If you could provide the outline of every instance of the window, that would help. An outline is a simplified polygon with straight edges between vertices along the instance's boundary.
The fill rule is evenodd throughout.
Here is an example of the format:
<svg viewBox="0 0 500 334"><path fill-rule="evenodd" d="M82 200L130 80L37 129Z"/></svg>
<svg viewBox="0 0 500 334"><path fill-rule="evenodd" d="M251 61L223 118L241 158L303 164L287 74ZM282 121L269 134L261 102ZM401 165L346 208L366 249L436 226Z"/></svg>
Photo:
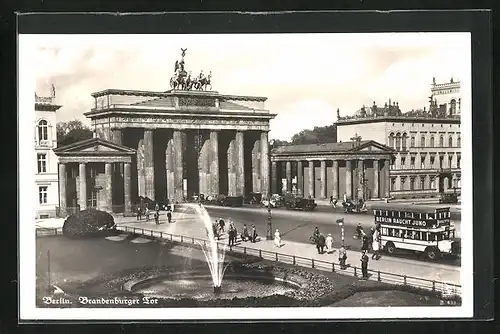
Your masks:
<svg viewBox="0 0 500 334"><path fill-rule="evenodd" d="M394 135L392 132L389 136L389 147L394 148Z"/></svg>
<svg viewBox="0 0 500 334"><path fill-rule="evenodd" d="M448 141L448 145L449 147L453 147L453 140L451 136L450 136Z"/></svg>
<svg viewBox="0 0 500 334"><path fill-rule="evenodd" d="M431 156L430 159L430 167L432 168L434 165L435 161L435 157L433 156Z"/></svg>
<svg viewBox="0 0 500 334"><path fill-rule="evenodd" d="M432 177L430 179L430 189L435 189L435 179L436 178Z"/></svg>
<svg viewBox="0 0 500 334"><path fill-rule="evenodd" d="M402 141L402 150L405 151L406 151L407 147L407 134L405 134L407 133L403 134Z"/></svg>
<svg viewBox="0 0 500 334"><path fill-rule="evenodd" d="M443 162L444 158L443 156L439 156L439 168L443 168Z"/></svg>
<svg viewBox="0 0 500 334"><path fill-rule="evenodd" d="M415 138L416 137L412 136L410 142L410 147L413 147L411 148L415 147Z"/></svg>
<svg viewBox="0 0 500 334"><path fill-rule="evenodd" d="M421 158L420 165L421 169L425 169L425 156L422 156Z"/></svg>
<svg viewBox="0 0 500 334"><path fill-rule="evenodd" d="M414 177L413 179L412 177L410 180L410 190L415 190L415 185L414 187L415 181Z"/></svg>
<svg viewBox="0 0 500 334"><path fill-rule="evenodd" d="M410 167L411 169L415 169L415 157L411 157L410 160Z"/></svg>
<svg viewBox="0 0 500 334"><path fill-rule="evenodd" d="M401 149L401 136L399 132L396 136L396 148L394 148L398 151L402 150Z"/></svg>
<svg viewBox="0 0 500 334"><path fill-rule="evenodd" d="M450 155L448 157L448 164L449 168L452 168L452 163L453 157L454 156Z"/></svg>
<svg viewBox="0 0 500 334"><path fill-rule="evenodd" d="M457 142L457 147L461 147L461 139L462 138L458 137Z"/></svg>
<svg viewBox="0 0 500 334"><path fill-rule="evenodd" d="M395 189L395 178L391 178L391 191L394 191Z"/></svg>
<svg viewBox="0 0 500 334"><path fill-rule="evenodd" d="M460 166L461 158L459 155L457 158L457 168L462 168Z"/></svg>
<svg viewBox="0 0 500 334"><path fill-rule="evenodd" d="M47 172L47 168L46 154L37 154L38 168L38 173L45 173Z"/></svg>
<svg viewBox="0 0 500 334"><path fill-rule="evenodd" d="M47 191L48 187L46 186L40 186L39 189L39 203L42 204L47 204Z"/></svg>
<svg viewBox="0 0 500 334"><path fill-rule="evenodd" d="M48 124L46 120L40 120L38 124L38 139L39 141L44 140L48 140Z"/></svg>
<svg viewBox="0 0 500 334"><path fill-rule="evenodd" d="M420 189L423 189L421 190L425 189L425 178L426 177L422 176L420 178Z"/></svg>
<svg viewBox="0 0 500 334"><path fill-rule="evenodd" d="M406 162L406 158L405 157L401 157L401 163L400 167L401 169L405 169Z"/></svg>
<svg viewBox="0 0 500 334"><path fill-rule="evenodd" d="M97 191L95 190L94 189L91 193L90 203L89 203L91 208L92 206L93 208L97 207Z"/></svg>
<svg viewBox="0 0 500 334"><path fill-rule="evenodd" d="M434 139L433 135L430 139L430 147L434 147L435 142L434 144Z"/></svg>
<svg viewBox="0 0 500 334"><path fill-rule="evenodd" d="M405 189L405 185L406 177L400 177L400 190L404 190Z"/></svg>
<svg viewBox="0 0 500 334"><path fill-rule="evenodd" d="M457 114L456 113L456 100L454 99L453 98L450 102L450 109L449 113L451 115L449 116Z"/></svg>
<svg viewBox="0 0 500 334"><path fill-rule="evenodd" d="M421 147L425 147L426 145L425 136L422 136L421 139L420 145Z"/></svg>
<svg viewBox="0 0 500 334"><path fill-rule="evenodd" d="M444 140L443 136L440 136L439 143L439 147L444 147Z"/></svg>

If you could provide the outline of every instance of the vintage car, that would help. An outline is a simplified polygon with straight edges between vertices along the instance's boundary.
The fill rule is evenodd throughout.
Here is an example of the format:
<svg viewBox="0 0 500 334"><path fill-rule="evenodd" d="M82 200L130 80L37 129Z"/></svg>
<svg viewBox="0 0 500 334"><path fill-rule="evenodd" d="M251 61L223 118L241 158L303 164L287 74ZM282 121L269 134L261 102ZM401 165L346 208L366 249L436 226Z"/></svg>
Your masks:
<svg viewBox="0 0 500 334"><path fill-rule="evenodd" d="M345 212L346 213L365 213L368 211L364 202L360 201L353 201L349 199L346 201L341 202Z"/></svg>
<svg viewBox="0 0 500 334"><path fill-rule="evenodd" d="M270 200L266 199L262 199L261 203L262 203L263 206L271 206L271 208L275 208L279 207L283 205L283 198L281 195L277 194L272 194Z"/></svg>
<svg viewBox="0 0 500 334"><path fill-rule="evenodd" d="M284 200L284 204L287 209L294 210L299 210L310 211L314 210L317 206L317 205L314 200L315 199L306 198L295 196L286 196Z"/></svg>
<svg viewBox="0 0 500 334"><path fill-rule="evenodd" d="M456 193L441 193L439 199L439 203L442 204L454 204L458 203L458 194Z"/></svg>
<svg viewBox="0 0 500 334"><path fill-rule="evenodd" d="M259 193L252 192L247 195L246 195L244 199L244 203L251 204L257 204L262 202L262 195L263 194Z"/></svg>

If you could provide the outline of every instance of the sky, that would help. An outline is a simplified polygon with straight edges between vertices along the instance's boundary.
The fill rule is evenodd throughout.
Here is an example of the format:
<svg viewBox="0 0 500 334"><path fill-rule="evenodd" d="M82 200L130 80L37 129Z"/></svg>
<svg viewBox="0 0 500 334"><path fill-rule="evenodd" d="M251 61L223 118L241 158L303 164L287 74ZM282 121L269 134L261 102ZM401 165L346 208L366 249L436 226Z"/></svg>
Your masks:
<svg viewBox="0 0 500 334"><path fill-rule="evenodd" d="M181 35L37 35L33 47L36 77L36 91L39 96L49 96L52 83L56 88L56 103L62 105L57 116L59 121L78 119L88 123L83 114L92 108L93 100L90 93L110 88L155 91L170 90L169 81L173 74L175 61L181 58L181 48L187 48L184 66L194 74L212 72L212 90L225 94L260 96L268 97L265 108L278 115L271 122L270 138L285 140L304 129L330 125L335 122L337 107L342 115L351 115L364 105L369 106L375 101L380 106L390 99L398 102L402 111L427 107L433 77L440 83L448 82L452 76L456 80L470 79L470 33L394 33L352 34Z"/></svg>

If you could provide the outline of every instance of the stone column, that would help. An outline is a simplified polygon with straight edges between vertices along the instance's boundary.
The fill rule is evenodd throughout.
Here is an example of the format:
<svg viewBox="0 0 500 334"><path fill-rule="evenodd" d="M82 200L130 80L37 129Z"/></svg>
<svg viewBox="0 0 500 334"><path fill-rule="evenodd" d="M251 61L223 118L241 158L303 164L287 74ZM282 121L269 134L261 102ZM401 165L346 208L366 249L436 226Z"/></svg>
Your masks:
<svg viewBox="0 0 500 334"><path fill-rule="evenodd" d="M124 163L124 213L129 213L132 211L131 200L131 164L127 162L128 163Z"/></svg>
<svg viewBox="0 0 500 334"><path fill-rule="evenodd" d="M346 193L347 199L352 199L352 164L351 160L346 160Z"/></svg>
<svg viewBox="0 0 500 334"><path fill-rule="evenodd" d="M87 182L86 173L86 164L84 163L80 163L79 166L79 195L80 193L79 200L80 210L85 210L87 207L87 187L86 180Z"/></svg>
<svg viewBox="0 0 500 334"><path fill-rule="evenodd" d="M277 177L278 179L277 167L277 163L276 161L272 161L271 164L271 169L272 173L271 180L271 193L274 194L278 192L278 182ZM269 195L271 195L270 193Z"/></svg>
<svg viewBox="0 0 500 334"><path fill-rule="evenodd" d="M339 189L338 185L339 181L338 168L338 160L333 160L332 174L332 190L333 194L332 194L335 199L339 199L340 198L339 193Z"/></svg>
<svg viewBox="0 0 500 334"><path fill-rule="evenodd" d="M59 166L59 208L61 218L66 216L67 203L66 188L67 181L66 166L66 164L64 163L60 163Z"/></svg>
<svg viewBox="0 0 500 334"><path fill-rule="evenodd" d="M320 177L321 181L320 188L320 196L321 198L325 198L327 197L326 190L326 161L324 160L323 159L320 163L321 168L320 169Z"/></svg>
<svg viewBox="0 0 500 334"><path fill-rule="evenodd" d="M236 166L237 162L236 155L236 147L235 140L233 137L229 143L227 154L227 163L228 185L228 196L236 196L237 172L236 174L237 169Z"/></svg>
<svg viewBox="0 0 500 334"><path fill-rule="evenodd" d="M201 146L198 159L198 169L199 189L199 193L207 196L210 191L210 153L211 145L209 138L205 138L204 134L202 134L201 142Z"/></svg>
<svg viewBox="0 0 500 334"><path fill-rule="evenodd" d="M365 188L364 185L364 160L361 159L357 161L358 166L358 185L357 187L359 190L358 198L364 199Z"/></svg>
<svg viewBox="0 0 500 334"><path fill-rule="evenodd" d="M173 135L173 144L172 148L173 154L173 162L175 167L174 170L174 194L173 201L179 201L179 202L183 201L184 194L183 193L183 151L182 134L180 130L174 130Z"/></svg>
<svg viewBox="0 0 500 334"><path fill-rule="evenodd" d="M297 164L297 185L298 195L300 196L304 196L304 185L303 170L303 166L302 161L298 161Z"/></svg>
<svg viewBox="0 0 500 334"><path fill-rule="evenodd" d="M385 197L390 197L390 186L391 182L390 177L390 162L387 158L385 161L384 159L384 171L385 189Z"/></svg>
<svg viewBox="0 0 500 334"><path fill-rule="evenodd" d="M218 131L211 131L210 134L210 177L211 193L214 197L219 194L219 165L218 142Z"/></svg>
<svg viewBox="0 0 500 334"><path fill-rule="evenodd" d="M264 131L265 132L261 132L260 145L261 145L260 152L260 165L261 191L263 198L267 198L269 195L268 193L270 189L269 183L270 181L269 179L270 175L269 166L270 156L268 138L268 133ZM276 180L276 174L275 174L275 180ZM274 185L276 181L274 181Z"/></svg>
<svg viewBox="0 0 500 334"><path fill-rule="evenodd" d="M311 160L309 162L308 172L309 186L309 197L310 195L313 199L315 197L314 190L315 186L314 171L314 162L315 161Z"/></svg>
<svg viewBox="0 0 500 334"><path fill-rule="evenodd" d="M235 142L236 146L237 166L237 171L236 173L237 177L236 188L237 196L245 196L245 175L244 162L245 164L244 157L244 133L239 130L236 134Z"/></svg>
<svg viewBox="0 0 500 334"><path fill-rule="evenodd" d="M123 138L122 137L122 129L112 129L112 142L114 142L116 144L122 145Z"/></svg>
<svg viewBox="0 0 500 334"><path fill-rule="evenodd" d="M379 179L380 178L379 171L379 162L376 158L374 161L373 159L374 177L373 195L372 198L380 198Z"/></svg>
<svg viewBox="0 0 500 334"><path fill-rule="evenodd" d="M261 193L261 183L262 183L260 178L261 173L261 169L260 165L261 161L261 153L260 155L261 148L260 139L256 140L255 139L252 149L252 159L251 163L252 167L252 191L256 193Z"/></svg>
<svg viewBox="0 0 500 334"><path fill-rule="evenodd" d="M155 200L155 189L154 170L154 166L153 145L154 147L153 138L153 131L146 129L144 132L144 161L145 183L145 196L151 200Z"/></svg>
<svg viewBox="0 0 500 334"><path fill-rule="evenodd" d="M146 196L145 176L144 147L144 141L145 140L141 139L138 142L137 153L136 151L137 161L137 184L138 196L142 196L142 197Z"/></svg>
<svg viewBox="0 0 500 334"><path fill-rule="evenodd" d="M165 155L166 161L166 182L167 190L166 194L167 198L171 201L174 199L175 195L174 189L175 189L174 175L175 173L175 167L173 153L174 155L173 148L173 138L170 138L167 143Z"/></svg>
<svg viewBox="0 0 500 334"><path fill-rule="evenodd" d="M289 193L292 191L292 174L291 161L286 161L286 192Z"/></svg>
<svg viewBox="0 0 500 334"><path fill-rule="evenodd" d="M111 163L105 163L105 210L112 212L113 211L112 196L112 182L113 168L113 164Z"/></svg>

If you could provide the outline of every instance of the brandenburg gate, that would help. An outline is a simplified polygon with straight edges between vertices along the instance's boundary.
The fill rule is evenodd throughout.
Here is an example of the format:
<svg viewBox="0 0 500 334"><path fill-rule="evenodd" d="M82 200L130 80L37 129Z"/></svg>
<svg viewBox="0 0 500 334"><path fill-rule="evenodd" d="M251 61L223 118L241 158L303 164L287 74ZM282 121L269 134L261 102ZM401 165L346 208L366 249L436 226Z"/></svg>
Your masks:
<svg viewBox="0 0 500 334"><path fill-rule="evenodd" d="M60 181L61 208L77 203L81 210L87 207L94 188L87 186L89 179L103 172L102 185L97 186L104 206L124 206L126 211L130 206L130 201L135 202L141 197L157 200L169 199L174 202L179 202L195 194L239 196L254 192L268 195L270 173L268 137L269 123L276 115L269 112L265 106L266 97L224 95L206 88L210 86L211 71L207 78L202 73L194 79L184 69L184 49L181 61L176 62L175 73L170 82L173 89L163 92L138 91L109 89L93 93L94 102L93 109L83 114L90 119L96 138L56 149L60 162ZM77 190L69 191L68 185L72 176L80 184L72 186Z"/></svg>

